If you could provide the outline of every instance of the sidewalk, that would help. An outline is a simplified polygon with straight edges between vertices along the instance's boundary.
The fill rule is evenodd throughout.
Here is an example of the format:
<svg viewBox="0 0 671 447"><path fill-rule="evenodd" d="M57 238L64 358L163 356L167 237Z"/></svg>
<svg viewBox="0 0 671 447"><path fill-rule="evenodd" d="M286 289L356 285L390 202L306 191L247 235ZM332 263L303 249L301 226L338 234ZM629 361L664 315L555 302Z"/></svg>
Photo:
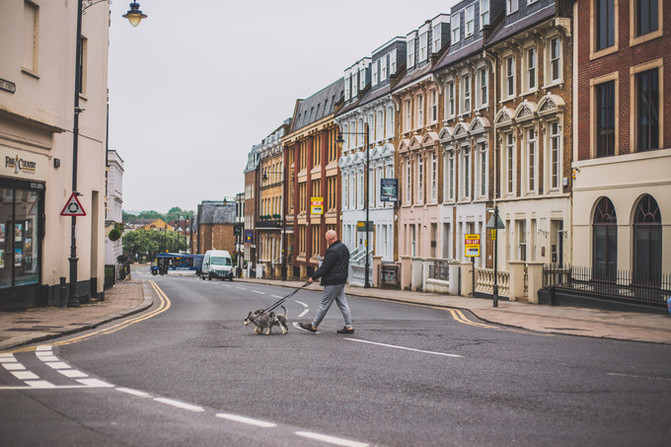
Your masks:
<svg viewBox="0 0 671 447"><path fill-rule="evenodd" d="M119 281L113 288L105 292L105 301L83 305L78 308L45 307L35 308L19 312L0 312L0 352L23 345L34 343L90 329L107 322L139 312L151 306L153 297L148 292L146 297L143 288L143 281L139 280Z"/></svg>
<svg viewBox="0 0 671 447"><path fill-rule="evenodd" d="M398 302L464 310L469 311L478 318L490 323L547 333L656 343L671 344L671 316L659 314L649 314L634 312L619 312L578 307L537 305L499 300L499 308L493 308L491 300L428 293L347 286L345 291L349 295ZM0 312L0 352L28 344L34 343L93 328L107 322L145 310L151 306L153 294L146 281L139 280L119 281L112 289L106 291L105 301L76 308L45 307L32 309L22 312ZM236 282L263 284L293 288L301 287L304 282L261 279L235 279ZM318 285L310 285L309 290L322 290Z"/></svg>

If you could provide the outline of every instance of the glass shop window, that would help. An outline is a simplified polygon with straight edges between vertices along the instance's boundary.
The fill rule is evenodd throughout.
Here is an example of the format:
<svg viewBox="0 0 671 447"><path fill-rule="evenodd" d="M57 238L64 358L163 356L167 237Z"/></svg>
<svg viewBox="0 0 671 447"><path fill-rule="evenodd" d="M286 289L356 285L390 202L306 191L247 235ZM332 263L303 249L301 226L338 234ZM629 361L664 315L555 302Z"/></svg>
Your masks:
<svg viewBox="0 0 671 447"><path fill-rule="evenodd" d="M34 190L8 186L0 184L0 288L40 283L40 250L39 229L41 210L43 205L42 192Z"/></svg>

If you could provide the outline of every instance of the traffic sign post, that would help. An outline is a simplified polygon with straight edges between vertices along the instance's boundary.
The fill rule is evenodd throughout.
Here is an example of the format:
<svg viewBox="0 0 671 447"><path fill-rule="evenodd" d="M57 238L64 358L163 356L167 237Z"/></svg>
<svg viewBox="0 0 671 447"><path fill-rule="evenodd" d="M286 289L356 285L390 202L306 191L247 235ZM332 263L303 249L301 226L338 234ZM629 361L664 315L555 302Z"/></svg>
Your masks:
<svg viewBox="0 0 671 447"><path fill-rule="evenodd" d="M79 201L76 193L72 193L72 194L66 203L60 214L62 216L86 216L86 213L83 207Z"/></svg>

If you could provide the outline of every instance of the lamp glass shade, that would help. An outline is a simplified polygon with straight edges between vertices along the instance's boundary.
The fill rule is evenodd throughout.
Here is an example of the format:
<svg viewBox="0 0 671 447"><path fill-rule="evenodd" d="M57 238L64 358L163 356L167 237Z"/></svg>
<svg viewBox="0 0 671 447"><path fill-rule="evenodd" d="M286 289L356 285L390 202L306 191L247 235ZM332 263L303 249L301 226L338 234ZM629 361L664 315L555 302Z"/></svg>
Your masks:
<svg viewBox="0 0 671 447"><path fill-rule="evenodd" d="M134 2L130 4L130 10L125 14L121 17L127 18L133 27L137 27L143 18L147 18L147 15L142 13L142 12L139 8L139 3Z"/></svg>

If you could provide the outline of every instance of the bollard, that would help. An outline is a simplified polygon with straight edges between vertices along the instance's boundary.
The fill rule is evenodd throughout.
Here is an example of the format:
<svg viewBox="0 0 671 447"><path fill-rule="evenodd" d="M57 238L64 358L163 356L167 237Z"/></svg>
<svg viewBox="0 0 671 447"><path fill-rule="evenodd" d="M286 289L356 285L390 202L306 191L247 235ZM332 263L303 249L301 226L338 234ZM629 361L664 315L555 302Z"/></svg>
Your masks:
<svg viewBox="0 0 671 447"><path fill-rule="evenodd" d="M60 281L59 288L59 303L61 307L66 307L67 299L68 288L66 282L66 277L60 277L59 280Z"/></svg>

